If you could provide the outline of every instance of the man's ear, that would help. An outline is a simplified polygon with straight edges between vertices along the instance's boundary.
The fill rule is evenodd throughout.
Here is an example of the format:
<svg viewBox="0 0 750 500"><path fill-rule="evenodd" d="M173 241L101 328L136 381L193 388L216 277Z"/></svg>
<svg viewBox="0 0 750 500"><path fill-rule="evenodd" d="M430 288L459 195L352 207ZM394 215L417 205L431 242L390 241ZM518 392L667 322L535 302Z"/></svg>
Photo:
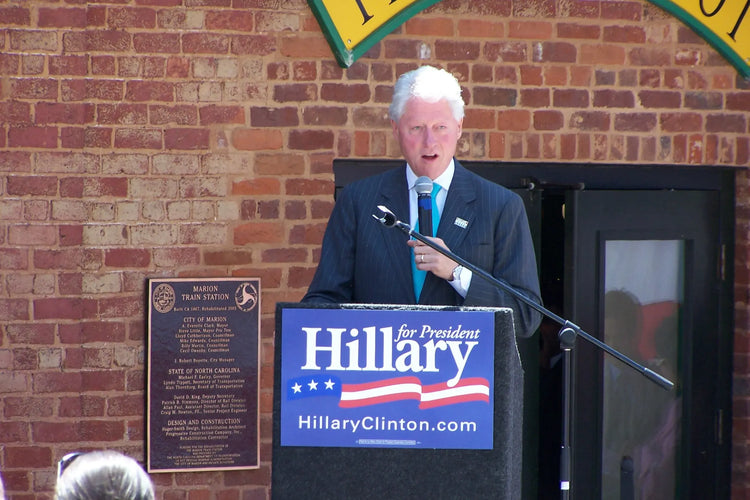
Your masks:
<svg viewBox="0 0 750 500"><path fill-rule="evenodd" d="M392 131L394 138L398 140L399 136L398 129L398 124L395 120L391 119L390 122L392 127Z"/></svg>

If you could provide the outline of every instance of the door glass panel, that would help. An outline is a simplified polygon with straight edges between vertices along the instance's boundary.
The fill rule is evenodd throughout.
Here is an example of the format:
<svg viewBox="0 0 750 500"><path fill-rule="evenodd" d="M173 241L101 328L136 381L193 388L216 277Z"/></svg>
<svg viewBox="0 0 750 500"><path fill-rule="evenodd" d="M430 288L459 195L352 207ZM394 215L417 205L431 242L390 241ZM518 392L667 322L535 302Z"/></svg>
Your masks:
<svg viewBox="0 0 750 500"><path fill-rule="evenodd" d="M646 366L675 383L676 391L666 391L633 369L608 355L604 356L603 373L602 461L602 499L670 499L676 497L677 459L682 420L679 372L680 321L679 317L684 295L684 272L685 246L683 240L608 240L605 244L604 342L633 360Z"/></svg>

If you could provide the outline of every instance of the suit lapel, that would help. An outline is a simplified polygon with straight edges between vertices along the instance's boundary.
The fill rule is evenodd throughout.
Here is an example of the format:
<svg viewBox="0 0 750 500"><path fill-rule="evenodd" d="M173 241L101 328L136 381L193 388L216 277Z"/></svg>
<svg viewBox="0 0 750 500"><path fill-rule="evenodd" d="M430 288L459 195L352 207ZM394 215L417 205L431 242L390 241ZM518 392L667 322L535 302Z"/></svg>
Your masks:
<svg viewBox="0 0 750 500"><path fill-rule="evenodd" d="M394 301L402 302L395 297L410 297L415 302L413 287L411 267L411 253L409 247L405 244L408 238L401 230L393 228L382 228L383 240L387 254L393 256L394 266L393 272L397 283L398 290L394 290ZM405 168L398 168L389 173L390 177L384 178L378 203L383 205L390 209L400 221L409 222L409 208L408 189L406 178Z"/></svg>
<svg viewBox="0 0 750 500"><path fill-rule="evenodd" d="M477 211L476 196L468 171L456 161L456 169L448 193L438 229L438 234L452 251L460 247L470 230L472 224L478 215Z"/></svg>

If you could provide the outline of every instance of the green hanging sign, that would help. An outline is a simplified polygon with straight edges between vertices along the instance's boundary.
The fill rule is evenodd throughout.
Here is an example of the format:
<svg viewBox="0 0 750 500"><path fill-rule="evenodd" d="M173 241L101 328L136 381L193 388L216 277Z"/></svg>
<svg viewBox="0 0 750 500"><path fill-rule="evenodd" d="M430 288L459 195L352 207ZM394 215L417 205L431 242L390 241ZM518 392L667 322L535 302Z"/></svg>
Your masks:
<svg viewBox="0 0 750 500"><path fill-rule="evenodd" d="M307 0L321 27L332 49L337 60L342 67L349 67L363 54L384 37L419 12L441 0Z"/></svg>
<svg viewBox="0 0 750 500"><path fill-rule="evenodd" d="M441 0L307 0L321 27L341 67L349 67L363 54L390 32L421 11ZM750 78L750 16L746 17L750 8L750 0L649 0L679 19L700 35L734 66L743 77Z"/></svg>
<svg viewBox="0 0 750 500"><path fill-rule="evenodd" d="M744 78L750 78L750 15L746 19L750 5L750 0L650 0L655 4L672 14L691 28L710 44L726 59L731 63Z"/></svg>

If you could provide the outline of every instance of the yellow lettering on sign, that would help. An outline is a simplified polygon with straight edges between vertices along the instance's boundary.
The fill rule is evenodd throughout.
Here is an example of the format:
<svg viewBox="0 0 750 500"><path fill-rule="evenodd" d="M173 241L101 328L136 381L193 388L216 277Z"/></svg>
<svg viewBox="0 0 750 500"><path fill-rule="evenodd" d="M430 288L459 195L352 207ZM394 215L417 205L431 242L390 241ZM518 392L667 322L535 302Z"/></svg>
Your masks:
<svg viewBox="0 0 750 500"><path fill-rule="evenodd" d="M321 0L337 30L343 44L350 49L356 46L375 31L412 4L418 0Z"/></svg>

